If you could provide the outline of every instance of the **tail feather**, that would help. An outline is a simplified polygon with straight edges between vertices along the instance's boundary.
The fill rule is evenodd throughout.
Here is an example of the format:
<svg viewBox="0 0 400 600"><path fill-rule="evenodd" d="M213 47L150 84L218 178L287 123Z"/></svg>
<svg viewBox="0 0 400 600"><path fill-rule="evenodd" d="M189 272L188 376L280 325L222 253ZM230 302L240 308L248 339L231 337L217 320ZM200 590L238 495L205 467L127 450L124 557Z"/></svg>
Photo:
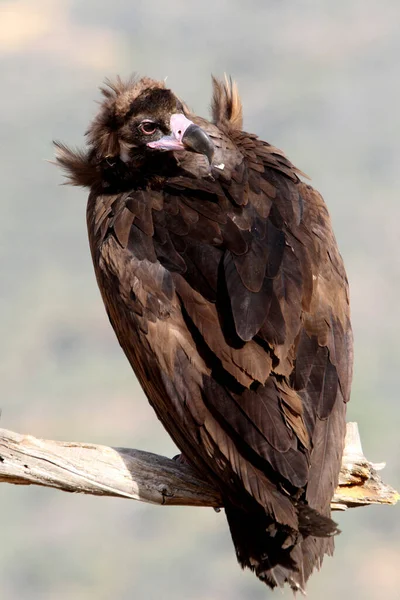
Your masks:
<svg viewBox="0 0 400 600"><path fill-rule="evenodd" d="M224 506L238 561L243 568L248 568L256 573L257 577L271 588L283 587L286 582L295 591L304 592L306 583L312 572L315 568L319 569L325 554L333 554L333 541L332 536L338 533L336 524L329 518L306 506L298 506L300 532L294 531L287 527L276 524L261 508L247 512L243 509L234 507L228 503Z"/></svg>

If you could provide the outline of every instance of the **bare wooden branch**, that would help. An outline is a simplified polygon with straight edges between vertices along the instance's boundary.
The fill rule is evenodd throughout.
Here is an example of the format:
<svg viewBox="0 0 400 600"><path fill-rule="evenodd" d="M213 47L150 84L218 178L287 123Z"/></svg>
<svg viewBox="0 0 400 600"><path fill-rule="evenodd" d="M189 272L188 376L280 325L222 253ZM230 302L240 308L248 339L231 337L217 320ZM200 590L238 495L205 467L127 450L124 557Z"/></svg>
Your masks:
<svg viewBox="0 0 400 600"><path fill-rule="evenodd" d="M156 504L212 507L217 508L223 505L218 491L205 481L189 466L168 458L143 451L123 448L113 448L92 444L41 440L29 435L23 435L0 428L0 482L27 485L31 484L57 488L63 491L128 498ZM400 496L395 490L383 483L377 472L385 464L373 465L363 456L357 423L349 423L340 479L332 504L334 510L370 504L395 504Z"/></svg>

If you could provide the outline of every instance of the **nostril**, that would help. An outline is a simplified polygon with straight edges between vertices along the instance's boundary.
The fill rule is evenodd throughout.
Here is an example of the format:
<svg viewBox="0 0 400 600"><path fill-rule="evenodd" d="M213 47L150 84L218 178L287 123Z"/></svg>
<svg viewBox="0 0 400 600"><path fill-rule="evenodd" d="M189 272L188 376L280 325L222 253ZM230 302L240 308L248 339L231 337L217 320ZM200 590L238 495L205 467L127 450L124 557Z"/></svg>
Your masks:
<svg viewBox="0 0 400 600"><path fill-rule="evenodd" d="M180 131L179 129L177 133L179 134L177 135L179 135L183 134L182 133L181 129Z"/></svg>

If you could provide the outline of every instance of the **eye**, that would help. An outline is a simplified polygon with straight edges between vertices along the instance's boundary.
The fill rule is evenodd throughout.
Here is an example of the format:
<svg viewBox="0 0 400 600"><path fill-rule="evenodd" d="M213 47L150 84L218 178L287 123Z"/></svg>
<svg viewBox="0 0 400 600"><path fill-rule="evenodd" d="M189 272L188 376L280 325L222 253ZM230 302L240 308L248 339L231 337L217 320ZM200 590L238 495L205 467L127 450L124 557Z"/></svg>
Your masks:
<svg viewBox="0 0 400 600"><path fill-rule="evenodd" d="M144 120L139 124L138 128L142 133L146 135L150 135L154 134L158 127L157 124L152 121L148 120Z"/></svg>

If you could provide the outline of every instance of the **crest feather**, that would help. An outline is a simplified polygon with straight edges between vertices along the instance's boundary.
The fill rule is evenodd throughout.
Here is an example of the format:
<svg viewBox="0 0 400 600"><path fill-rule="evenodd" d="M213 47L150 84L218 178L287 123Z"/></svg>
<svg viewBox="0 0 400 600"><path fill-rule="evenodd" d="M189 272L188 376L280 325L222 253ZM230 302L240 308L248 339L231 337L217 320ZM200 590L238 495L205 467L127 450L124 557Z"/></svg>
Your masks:
<svg viewBox="0 0 400 600"><path fill-rule="evenodd" d="M236 82L232 81L232 78L225 75L225 80L222 81L212 77L213 91L212 104L211 106L213 119L215 124L228 126L232 129L242 130L243 124L243 118L242 105Z"/></svg>

